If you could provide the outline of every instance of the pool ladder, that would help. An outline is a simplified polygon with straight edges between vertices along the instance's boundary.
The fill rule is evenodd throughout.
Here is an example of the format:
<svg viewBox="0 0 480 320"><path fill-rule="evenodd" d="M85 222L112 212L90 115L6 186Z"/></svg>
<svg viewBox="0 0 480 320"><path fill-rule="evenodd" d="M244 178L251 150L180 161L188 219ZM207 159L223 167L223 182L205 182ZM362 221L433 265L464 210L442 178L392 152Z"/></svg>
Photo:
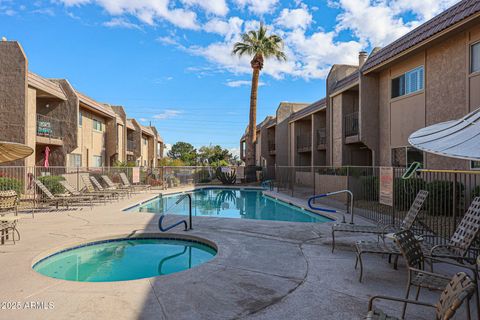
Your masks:
<svg viewBox="0 0 480 320"><path fill-rule="evenodd" d="M317 207L313 205L313 201L320 198L327 197L331 196L345 193L348 194L348 201L347 210L347 214L350 213L351 215L350 224L354 224L354 211L353 213L354 205L354 198L353 193L349 190L341 190L339 191L329 192L329 193L318 195L313 196L308 199L308 205L310 209L333 213L337 213L338 211L334 209L328 209L320 207ZM346 223L345 213L343 216L342 223Z"/></svg>
<svg viewBox="0 0 480 320"><path fill-rule="evenodd" d="M192 200L191 195L187 193L181 197L175 202L174 206L178 205L181 201L187 197L188 197L189 201L189 223L187 226L187 221L184 219L178 222L166 227L163 226L163 221L166 215L165 213L161 215L161 216L158 223L159 230L163 232L167 232L173 228L182 224L184 225L185 231L192 230Z"/></svg>

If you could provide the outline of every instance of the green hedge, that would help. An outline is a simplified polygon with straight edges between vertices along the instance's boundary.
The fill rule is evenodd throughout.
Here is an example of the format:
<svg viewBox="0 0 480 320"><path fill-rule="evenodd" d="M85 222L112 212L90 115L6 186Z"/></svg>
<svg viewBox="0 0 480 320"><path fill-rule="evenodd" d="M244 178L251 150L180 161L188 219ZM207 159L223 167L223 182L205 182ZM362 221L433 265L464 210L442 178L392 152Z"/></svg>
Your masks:
<svg viewBox="0 0 480 320"><path fill-rule="evenodd" d="M65 191L64 187L60 184L60 181L62 181L66 179L62 176L43 176L38 179L47 187L47 189L53 194L60 194L65 192Z"/></svg>
<svg viewBox="0 0 480 320"><path fill-rule="evenodd" d="M20 180L14 178L0 177L0 191L12 190L16 191L18 195L22 193L23 193L23 182Z"/></svg>
<svg viewBox="0 0 480 320"><path fill-rule="evenodd" d="M457 213L461 212L465 199L465 187L461 182L456 182L456 189L455 200L454 197L454 182L450 181L436 180L438 181L433 181L427 184L427 190L429 194L427 202L428 214L436 216L453 215L453 208L454 200L456 203Z"/></svg>
<svg viewBox="0 0 480 320"><path fill-rule="evenodd" d="M472 199L476 197L480 196L480 186L476 186L472 191L472 195L471 193Z"/></svg>
<svg viewBox="0 0 480 320"><path fill-rule="evenodd" d="M394 199L395 209L402 211L406 211L410 208L414 201L419 191L426 189L426 182L422 179L417 178L413 178L405 180L400 178L394 178Z"/></svg>
<svg viewBox="0 0 480 320"><path fill-rule="evenodd" d="M359 199L370 201L378 201L379 199L379 177L377 176L362 176L360 177L360 181L362 188L362 193L363 194L359 195Z"/></svg>

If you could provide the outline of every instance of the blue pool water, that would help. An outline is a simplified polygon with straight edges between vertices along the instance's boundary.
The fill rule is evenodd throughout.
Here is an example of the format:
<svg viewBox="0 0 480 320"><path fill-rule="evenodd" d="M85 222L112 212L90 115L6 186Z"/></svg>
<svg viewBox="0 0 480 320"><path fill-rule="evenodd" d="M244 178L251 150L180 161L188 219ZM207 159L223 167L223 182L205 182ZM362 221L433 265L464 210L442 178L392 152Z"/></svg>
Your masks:
<svg viewBox="0 0 480 320"><path fill-rule="evenodd" d="M155 239L124 239L104 241L70 249L51 256L38 262L33 266L34 270L44 275L54 278L74 281L89 282L106 282L139 279L169 274L189 269L208 261L216 255L216 250L206 245L191 241L153 238Z"/></svg>
<svg viewBox="0 0 480 320"><path fill-rule="evenodd" d="M320 223L333 221L327 217L304 210L297 207L264 195L261 190L249 189L232 189L207 188L196 190L192 194L193 216L202 216L266 220L297 222L313 222ZM186 199L177 205L174 204L183 194L177 194L175 195L165 196L156 198L133 209L134 211L155 213L160 214L167 212L171 214L188 215L188 200Z"/></svg>

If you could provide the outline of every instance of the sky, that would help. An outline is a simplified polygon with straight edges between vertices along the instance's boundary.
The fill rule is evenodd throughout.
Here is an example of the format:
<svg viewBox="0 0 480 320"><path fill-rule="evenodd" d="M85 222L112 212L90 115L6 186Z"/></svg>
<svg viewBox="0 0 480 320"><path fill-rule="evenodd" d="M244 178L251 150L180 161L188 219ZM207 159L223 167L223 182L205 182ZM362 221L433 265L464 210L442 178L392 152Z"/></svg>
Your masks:
<svg viewBox="0 0 480 320"><path fill-rule="evenodd" d="M358 52L386 45L454 4L457 0L231 0L34 0L25 1L0 0L0 37L20 41L28 58L30 70L45 77L68 79L75 88L100 102L124 106L129 117L135 118L143 124L156 126L168 146L180 140L189 142L198 148L203 145L218 144L238 155L240 139L248 123L251 71L248 57L238 58L231 54L233 45L244 31L257 28L262 21L270 31L284 38L284 49L288 58L286 62L267 60L261 75L256 119L260 122L268 115L273 115L281 101L313 103L325 96L325 78L332 64L358 64Z"/></svg>

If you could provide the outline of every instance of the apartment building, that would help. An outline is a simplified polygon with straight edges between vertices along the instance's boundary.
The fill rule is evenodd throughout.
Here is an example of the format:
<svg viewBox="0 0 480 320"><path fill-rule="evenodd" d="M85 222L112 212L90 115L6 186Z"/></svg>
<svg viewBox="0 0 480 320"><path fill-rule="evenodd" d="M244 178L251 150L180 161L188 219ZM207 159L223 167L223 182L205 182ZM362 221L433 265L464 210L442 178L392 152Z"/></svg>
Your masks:
<svg viewBox="0 0 480 320"><path fill-rule="evenodd" d="M123 107L104 104L98 102L77 90L66 79L48 79L29 71L27 58L20 44L15 41L0 41L0 107L2 126L0 133L0 140L23 143L33 148L35 153L25 159L17 161L12 165L43 166L48 155L49 166L89 167L112 166L120 162L125 162L131 154L135 154L136 161L139 157L143 167L146 159L146 166L156 166L163 152L163 143L155 127L144 127L136 122L138 143L130 145L132 121L128 122ZM148 140L147 147L142 149L141 140L142 135Z"/></svg>

